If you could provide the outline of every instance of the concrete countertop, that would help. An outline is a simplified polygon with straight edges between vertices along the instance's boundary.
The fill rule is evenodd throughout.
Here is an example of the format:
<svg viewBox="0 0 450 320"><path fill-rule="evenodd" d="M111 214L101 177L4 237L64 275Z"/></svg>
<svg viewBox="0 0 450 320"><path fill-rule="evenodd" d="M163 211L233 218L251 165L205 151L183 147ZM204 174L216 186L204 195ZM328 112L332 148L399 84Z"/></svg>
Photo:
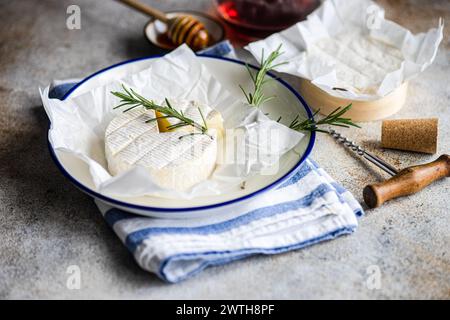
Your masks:
<svg viewBox="0 0 450 320"><path fill-rule="evenodd" d="M135 14L113 1L66 0L22 1L0 2L0 211L0 298L147 298L233 299L286 298L450 298L450 181L441 181L416 195L396 200L376 210L368 210L355 234L297 251L269 257L255 257L227 265L208 269L196 277L176 285L165 284L155 276L141 270L117 237L103 220L91 199L73 186L59 172L51 160L47 148L47 119L40 102L38 87L46 85L53 79L84 77L101 68L124 60L162 52L145 41L142 30L147 19L139 14ZM436 25L439 15L448 21L436 62L420 77L411 81L406 105L394 118L440 117L439 155L450 151L450 2L417 0L379 1L386 8L386 16L418 33ZM363 186L383 178L384 174L357 159L327 136L319 136L312 157L360 200ZM364 123L362 130L344 130L347 136L399 167L432 160L438 157L379 149L380 122ZM211 10L211 1L170 1L147 1L164 10L183 9ZM67 30L66 25L66 9L72 3L81 7L82 30ZM80 266L82 283L80 291L66 288L67 269L71 264ZM380 270L381 288L373 289L370 285L370 272Z"/></svg>

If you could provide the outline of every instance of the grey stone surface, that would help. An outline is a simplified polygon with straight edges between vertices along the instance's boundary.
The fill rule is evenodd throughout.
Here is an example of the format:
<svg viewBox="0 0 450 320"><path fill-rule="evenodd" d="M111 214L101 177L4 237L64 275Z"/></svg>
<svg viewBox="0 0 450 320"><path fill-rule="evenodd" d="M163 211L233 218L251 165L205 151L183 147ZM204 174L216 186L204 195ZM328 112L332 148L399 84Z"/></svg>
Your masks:
<svg viewBox="0 0 450 320"><path fill-rule="evenodd" d="M50 159L46 144L47 120L41 105L37 89L56 78L81 77L119 61L161 52L148 44L141 33L147 18L132 12L113 1L94 1L82 0L8 1L0 0L0 298L102 298L161 299L184 298L200 299L217 298L241 299L280 298L450 298L450 181L441 181L416 195L393 201L379 209L368 210L355 234L298 251L270 257L256 257L224 266L209 269L192 279L176 285L168 285L140 269L115 235L102 219L91 199L72 186L58 171ZM407 104L394 118L440 117L439 153L450 152L450 28L450 3L445 1L393 1L383 0L388 16L416 32L435 26L439 16L447 19L445 37L435 63L420 77L411 81ZM313 156L330 174L348 188L361 200L361 190L366 184L385 177L382 173L357 159L326 136L319 136ZM438 155L431 156L378 149L380 122L365 123L362 130L346 130L345 134L399 167L432 160ZM163 10L186 8L211 11L210 1L153 1L149 1ZM66 8L71 3L80 5L82 12L82 29L70 31L65 28ZM79 291L66 289L67 267L73 264L80 266L82 274L82 287ZM377 265L381 272L381 289L372 291L367 286L367 267Z"/></svg>

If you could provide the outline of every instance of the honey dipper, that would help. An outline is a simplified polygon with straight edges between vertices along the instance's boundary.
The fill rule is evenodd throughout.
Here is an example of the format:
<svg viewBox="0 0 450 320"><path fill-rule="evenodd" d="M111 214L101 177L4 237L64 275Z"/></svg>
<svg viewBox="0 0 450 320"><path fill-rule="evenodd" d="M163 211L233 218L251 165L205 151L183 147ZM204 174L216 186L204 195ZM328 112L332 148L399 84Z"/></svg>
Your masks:
<svg viewBox="0 0 450 320"><path fill-rule="evenodd" d="M199 50L204 48L208 45L210 37L203 23L202 23L193 17L188 15L181 15L173 18L169 18L161 11L136 0L117 0L127 5L160 21L167 25L167 36L176 46L185 43L194 50Z"/></svg>

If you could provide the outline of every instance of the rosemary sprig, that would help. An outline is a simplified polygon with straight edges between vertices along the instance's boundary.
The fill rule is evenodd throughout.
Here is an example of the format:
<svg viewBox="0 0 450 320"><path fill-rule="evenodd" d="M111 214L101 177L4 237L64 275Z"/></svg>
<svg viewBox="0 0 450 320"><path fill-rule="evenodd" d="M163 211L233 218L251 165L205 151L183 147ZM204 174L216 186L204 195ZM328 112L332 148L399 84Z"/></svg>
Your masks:
<svg viewBox="0 0 450 320"><path fill-rule="evenodd" d="M253 83L254 89L253 93L247 93L241 85L239 85L248 103L253 106L257 107L270 100L274 97L265 97L262 90L265 83L273 79L265 79L266 74L277 67L288 62L274 64L274 62L282 53L280 50L282 45L280 44L276 50L270 53L271 54L264 60L264 49L262 52L262 57L260 63L261 67L255 76L248 65L245 65ZM352 122L350 118L341 117L353 106L350 104L344 108L339 107L325 117L317 121L316 117L320 110L316 111L310 119L301 120L299 115L296 116L289 126L289 128L299 131L314 131L327 133L328 131L318 127L323 125L345 127L349 127L351 126L360 128L360 126ZM277 122L281 122L281 117L279 117Z"/></svg>
<svg viewBox="0 0 450 320"><path fill-rule="evenodd" d="M317 127L324 125L343 127L349 128L351 126L360 128L360 126L352 122L350 118L345 118L341 117L353 106L350 104L344 108L339 107L329 114L323 118L317 121L315 119L320 110L316 111L311 118L300 121L300 116L298 115L296 116L289 126L289 128L299 131L312 131L328 133L328 131Z"/></svg>
<svg viewBox="0 0 450 320"><path fill-rule="evenodd" d="M282 45L280 44L276 50L270 53L266 60L264 57L264 49L262 50L262 54L260 64L260 69L255 75L247 63L246 66L247 70L250 76L253 83L253 92L246 92L244 88L240 84L239 86L243 93L248 103L253 106L258 107L264 103L274 98L273 96L269 97L265 97L262 91L263 86L272 79L266 79L267 73L273 70L277 67L288 62L285 62L274 64L274 62L279 56L283 54L280 50Z"/></svg>
<svg viewBox="0 0 450 320"><path fill-rule="evenodd" d="M170 130L181 128L187 126L192 126L193 128L198 130L198 132L193 132L180 137L180 139L184 137L199 134L207 134L208 128L204 117L202 111L198 108L200 114L203 122L203 125L185 116L181 110L181 112L172 107L172 106L167 98L165 98L166 106L158 105L153 100L149 100L137 93L131 88L127 89L123 84L122 87L125 92L110 92L115 96L121 99L120 104L113 108L115 109L127 106L128 108L122 112L127 112L137 107L142 106L147 109L155 111L165 115L163 116L158 116L146 121L147 123L162 119L174 118L180 121L166 128Z"/></svg>

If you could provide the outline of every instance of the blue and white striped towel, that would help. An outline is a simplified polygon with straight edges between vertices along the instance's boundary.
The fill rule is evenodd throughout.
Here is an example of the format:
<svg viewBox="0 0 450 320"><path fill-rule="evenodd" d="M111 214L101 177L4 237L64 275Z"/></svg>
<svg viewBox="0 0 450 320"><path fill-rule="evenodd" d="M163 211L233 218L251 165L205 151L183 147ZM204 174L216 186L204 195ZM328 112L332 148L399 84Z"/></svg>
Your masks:
<svg viewBox="0 0 450 320"><path fill-rule="evenodd" d="M139 216L115 209L97 200L97 205L107 222L132 254L139 265L144 269L154 273L168 282L178 282L200 272L206 267L223 264L258 254L275 254L297 249L353 232L357 226L357 216L363 215L363 210L352 194L336 182L312 160L308 159L292 178L276 189L261 195L251 201L229 210L224 209L206 218L186 219L158 219ZM69 82L58 82L50 93L50 97L61 98L74 84Z"/></svg>

